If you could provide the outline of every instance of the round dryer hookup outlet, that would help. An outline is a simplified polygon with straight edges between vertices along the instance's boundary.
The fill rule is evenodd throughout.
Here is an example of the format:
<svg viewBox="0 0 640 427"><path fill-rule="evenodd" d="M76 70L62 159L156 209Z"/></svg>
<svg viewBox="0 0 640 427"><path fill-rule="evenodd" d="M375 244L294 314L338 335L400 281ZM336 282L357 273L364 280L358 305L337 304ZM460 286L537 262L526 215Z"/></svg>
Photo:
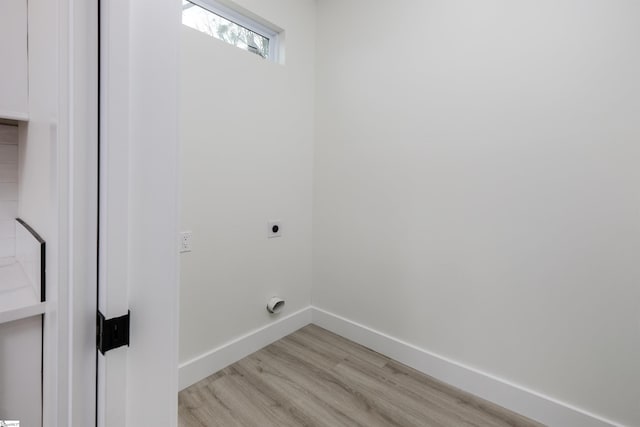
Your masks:
<svg viewBox="0 0 640 427"><path fill-rule="evenodd" d="M267 305L267 309L269 313L273 314L277 314L283 310L285 303L285 301L279 297L273 297L269 302Z"/></svg>

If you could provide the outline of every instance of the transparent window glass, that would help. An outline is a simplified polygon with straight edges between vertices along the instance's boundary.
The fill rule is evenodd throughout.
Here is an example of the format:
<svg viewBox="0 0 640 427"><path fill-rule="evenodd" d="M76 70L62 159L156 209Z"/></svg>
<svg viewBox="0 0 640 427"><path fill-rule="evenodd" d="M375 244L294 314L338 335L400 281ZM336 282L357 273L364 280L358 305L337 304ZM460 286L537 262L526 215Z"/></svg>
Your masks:
<svg viewBox="0 0 640 427"><path fill-rule="evenodd" d="M182 21L183 24L242 49L253 53L265 58L269 58L269 39L253 31L186 0L183 0Z"/></svg>

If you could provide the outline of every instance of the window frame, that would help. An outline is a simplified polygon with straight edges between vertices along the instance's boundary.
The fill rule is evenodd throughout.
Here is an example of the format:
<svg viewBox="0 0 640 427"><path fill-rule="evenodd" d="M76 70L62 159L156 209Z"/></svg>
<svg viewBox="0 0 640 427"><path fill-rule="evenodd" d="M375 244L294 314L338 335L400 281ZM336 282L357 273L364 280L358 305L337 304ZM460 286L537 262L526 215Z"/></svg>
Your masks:
<svg viewBox="0 0 640 427"><path fill-rule="evenodd" d="M280 54L279 37L280 31L264 24L251 17L246 14L216 0L187 0L193 4L249 30L269 40L268 58L263 58L279 64L279 52Z"/></svg>

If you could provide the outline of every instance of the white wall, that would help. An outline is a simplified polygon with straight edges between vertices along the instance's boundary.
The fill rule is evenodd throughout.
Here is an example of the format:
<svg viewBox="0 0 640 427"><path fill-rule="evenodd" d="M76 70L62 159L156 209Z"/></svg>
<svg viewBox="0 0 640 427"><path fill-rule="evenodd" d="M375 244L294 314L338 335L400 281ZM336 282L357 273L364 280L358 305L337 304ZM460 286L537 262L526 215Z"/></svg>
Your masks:
<svg viewBox="0 0 640 427"><path fill-rule="evenodd" d="M414 0L375 2L362 0L323 0L318 2L317 134L315 156L314 247L313 304L433 352L627 425L640 425L640 296L639 229L640 135L640 28L637 24L640 3L632 1L543 0L538 2Z"/></svg>
<svg viewBox="0 0 640 427"><path fill-rule="evenodd" d="M275 294L287 299L284 316L309 305L311 296L311 247L312 171L314 102L315 2L311 0L245 0L237 4L285 30L286 61L284 65L272 63L187 27L183 28L181 54L182 215L182 228L193 231L193 252L181 255L180 362L184 363L225 343L273 321L265 309L268 299ZM267 239L268 220L283 220L283 238Z"/></svg>

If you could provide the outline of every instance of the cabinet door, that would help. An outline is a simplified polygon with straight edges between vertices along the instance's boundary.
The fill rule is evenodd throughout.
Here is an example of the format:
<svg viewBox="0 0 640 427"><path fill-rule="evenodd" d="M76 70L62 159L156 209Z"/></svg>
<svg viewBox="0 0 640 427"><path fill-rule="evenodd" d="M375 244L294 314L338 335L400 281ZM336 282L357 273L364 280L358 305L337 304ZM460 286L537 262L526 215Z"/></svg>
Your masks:
<svg viewBox="0 0 640 427"><path fill-rule="evenodd" d="M28 427L42 426L42 316L34 316L0 325L0 419L19 420L21 426Z"/></svg>
<svg viewBox="0 0 640 427"><path fill-rule="evenodd" d="M28 70L27 47L27 0L0 0L0 7L0 118L19 120L28 120Z"/></svg>

